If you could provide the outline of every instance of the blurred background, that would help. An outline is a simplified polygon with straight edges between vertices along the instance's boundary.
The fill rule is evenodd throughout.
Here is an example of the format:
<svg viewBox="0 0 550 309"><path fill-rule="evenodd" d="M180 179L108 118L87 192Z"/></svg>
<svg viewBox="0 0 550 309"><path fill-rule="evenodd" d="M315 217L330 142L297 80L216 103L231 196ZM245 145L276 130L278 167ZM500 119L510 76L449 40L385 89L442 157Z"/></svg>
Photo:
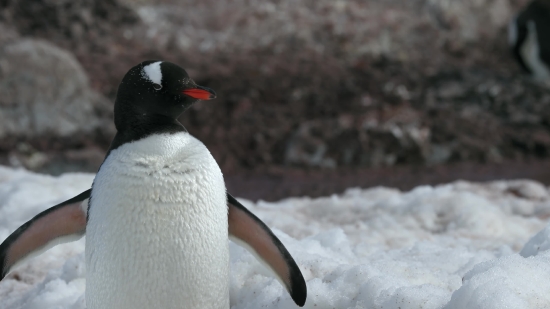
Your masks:
<svg viewBox="0 0 550 309"><path fill-rule="evenodd" d="M498 179L531 178L550 185L550 0L516 0L171 0L0 0L0 164L56 175L72 171L96 172L115 133L112 111L118 85L127 70L141 61L151 59L167 60L183 66L197 83L215 89L219 99L196 104L180 119L189 132L204 142L221 166L229 190L237 196L252 199L275 200L290 196L318 196L341 192L348 187L391 186L406 190L421 184L434 184L461 179L480 181Z"/></svg>

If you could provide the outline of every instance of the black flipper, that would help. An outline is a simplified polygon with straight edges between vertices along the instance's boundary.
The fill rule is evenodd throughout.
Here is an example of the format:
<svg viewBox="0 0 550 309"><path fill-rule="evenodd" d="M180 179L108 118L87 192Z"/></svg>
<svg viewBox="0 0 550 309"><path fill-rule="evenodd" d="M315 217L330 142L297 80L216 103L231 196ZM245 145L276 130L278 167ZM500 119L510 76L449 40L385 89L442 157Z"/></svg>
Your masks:
<svg viewBox="0 0 550 309"><path fill-rule="evenodd" d="M50 248L58 244L76 240L80 238L85 234L86 222L86 207L81 206L82 202L90 197L91 189L90 189L70 199L48 209L39 214L24 224L11 234L0 246L0 281L4 278L14 265L33 255L37 255Z"/></svg>
<svg viewBox="0 0 550 309"><path fill-rule="evenodd" d="M292 298L298 306L302 307L305 303L307 296L307 286L300 270L293 258L281 242L263 222L248 210L227 192L229 215L229 235L237 239L237 243L241 244L259 258L263 260L277 275L285 285Z"/></svg>

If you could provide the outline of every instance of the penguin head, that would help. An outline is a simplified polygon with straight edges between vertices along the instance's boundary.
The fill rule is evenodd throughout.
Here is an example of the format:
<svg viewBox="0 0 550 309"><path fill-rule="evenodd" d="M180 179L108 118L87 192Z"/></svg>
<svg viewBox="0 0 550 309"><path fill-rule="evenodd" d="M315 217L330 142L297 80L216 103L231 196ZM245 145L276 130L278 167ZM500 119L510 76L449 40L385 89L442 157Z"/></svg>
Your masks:
<svg viewBox="0 0 550 309"><path fill-rule="evenodd" d="M118 88L115 106L115 124L118 128L131 119L135 121L139 119L145 120L149 118L163 118L175 120L187 109L196 102L200 100L210 100L216 98L215 92L211 89L197 85L189 76L185 70L177 65L166 61L149 60L136 65L127 72Z"/></svg>

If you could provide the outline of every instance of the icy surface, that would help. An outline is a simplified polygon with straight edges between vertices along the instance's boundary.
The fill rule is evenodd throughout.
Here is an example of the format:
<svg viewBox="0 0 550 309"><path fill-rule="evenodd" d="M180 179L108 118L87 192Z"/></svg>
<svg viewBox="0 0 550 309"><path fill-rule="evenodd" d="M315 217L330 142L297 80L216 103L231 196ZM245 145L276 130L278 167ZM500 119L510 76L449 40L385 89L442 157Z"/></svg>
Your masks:
<svg viewBox="0 0 550 309"><path fill-rule="evenodd" d="M435 187L423 186L406 193L387 188L349 189L345 194L315 199L305 198L292 198L273 203L242 202L271 227L295 258L307 281L308 297L305 308L446 308L550 308L550 228L546 228L550 214L550 199L548 189L538 183L525 180L479 184L460 182ZM0 309L31 308L84 309L85 273L83 240L73 243L61 245L22 265L0 282ZM0 166L0 240L4 239L16 228L39 212L90 187L93 178L92 174L67 174L56 178ZM249 252L231 243L230 299L232 308L296 308L288 294L274 277Z"/></svg>

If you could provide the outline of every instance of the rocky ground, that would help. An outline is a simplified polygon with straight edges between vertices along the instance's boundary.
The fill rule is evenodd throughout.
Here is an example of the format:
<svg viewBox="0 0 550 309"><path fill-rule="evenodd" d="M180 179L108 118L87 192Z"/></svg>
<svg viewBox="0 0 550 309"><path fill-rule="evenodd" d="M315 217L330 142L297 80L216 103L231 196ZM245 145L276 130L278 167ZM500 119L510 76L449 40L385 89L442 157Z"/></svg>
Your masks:
<svg viewBox="0 0 550 309"><path fill-rule="evenodd" d="M486 174L496 177L525 177L545 166L550 148L550 90L524 77L511 57L507 45L506 24L526 0L483 0L449 1L441 0L335 1L331 0L225 1L104 1L14 0L0 2L0 94L0 162L53 173L74 170L95 171L114 132L112 125L112 104L118 83L128 68L145 59L163 59L182 64L198 83L216 89L218 100L195 105L181 120L188 129L208 146L235 187L249 187L251 182L284 189L264 190L266 198L305 194L318 195L340 190L343 183L365 186L387 184L405 188L418 184L437 182L438 169L447 169L439 182L460 178L472 179L487 166ZM392 183L395 175L404 175Z"/></svg>

